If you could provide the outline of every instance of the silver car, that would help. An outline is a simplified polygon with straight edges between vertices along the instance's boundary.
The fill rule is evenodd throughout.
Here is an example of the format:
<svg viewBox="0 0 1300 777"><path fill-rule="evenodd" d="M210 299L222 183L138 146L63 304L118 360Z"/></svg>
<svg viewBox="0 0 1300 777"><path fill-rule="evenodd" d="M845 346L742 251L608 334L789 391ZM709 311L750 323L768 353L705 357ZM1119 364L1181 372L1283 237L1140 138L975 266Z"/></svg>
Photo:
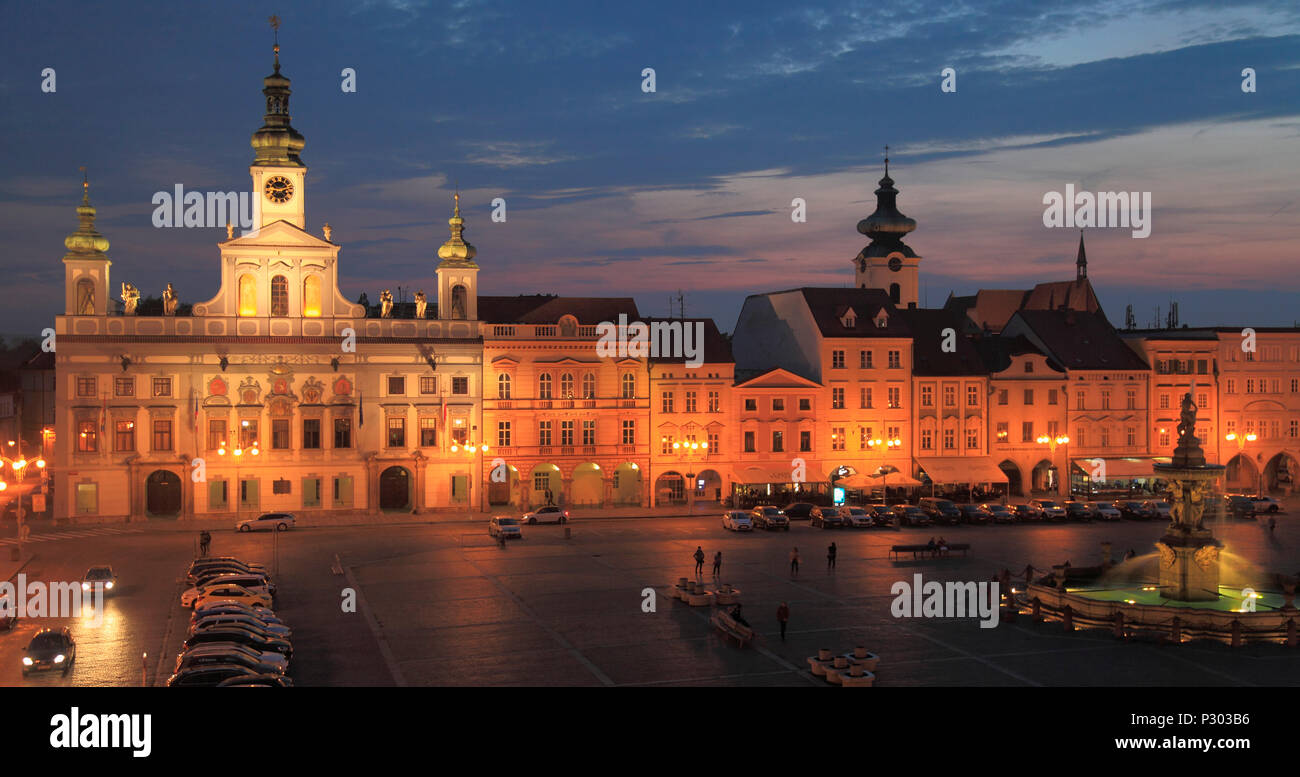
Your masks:
<svg viewBox="0 0 1300 777"><path fill-rule="evenodd" d="M236 529L241 532L245 532L266 530L285 531L294 526L296 521L295 516L289 513L268 513L255 518L245 520L237 524Z"/></svg>

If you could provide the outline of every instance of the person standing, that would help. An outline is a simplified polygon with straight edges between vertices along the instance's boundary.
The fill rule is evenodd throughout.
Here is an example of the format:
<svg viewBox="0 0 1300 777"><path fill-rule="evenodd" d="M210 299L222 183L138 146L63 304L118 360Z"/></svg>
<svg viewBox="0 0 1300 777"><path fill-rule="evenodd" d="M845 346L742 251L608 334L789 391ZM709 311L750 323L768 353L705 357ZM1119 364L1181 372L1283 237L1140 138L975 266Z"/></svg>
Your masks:
<svg viewBox="0 0 1300 777"><path fill-rule="evenodd" d="M777 609L776 616L779 624L781 640L785 642L786 633L790 612L787 602L782 601Z"/></svg>
<svg viewBox="0 0 1300 777"><path fill-rule="evenodd" d="M207 556L209 552L211 537L210 533L206 530L203 530L200 534L200 556Z"/></svg>
<svg viewBox="0 0 1300 777"><path fill-rule="evenodd" d="M720 577L720 571L722 563L722 555L721 551L716 551L713 562L712 574L714 578Z"/></svg>
<svg viewBox="0 0 1300 777"><path fill-rule="evenodd" d="M798 548L794 547L790 554L790 568L791 576L797 576L798 572L800 558L799 555Z"/></svg>
<svg viewBox="0 0 1300 777"><path fill-rule="evenodd" d="M837 547L834 541L827 547L827 569L828 573L832 572L836 567Z"/></svg>
<svg viewBox="0 0 1300 777"><path fill-rule="evenodd" d="M705 554L703 551L701 546L697 546L697 549L694 554L695 564L695 573L697 577L702 575L702 570L705 559Z"/></svg>

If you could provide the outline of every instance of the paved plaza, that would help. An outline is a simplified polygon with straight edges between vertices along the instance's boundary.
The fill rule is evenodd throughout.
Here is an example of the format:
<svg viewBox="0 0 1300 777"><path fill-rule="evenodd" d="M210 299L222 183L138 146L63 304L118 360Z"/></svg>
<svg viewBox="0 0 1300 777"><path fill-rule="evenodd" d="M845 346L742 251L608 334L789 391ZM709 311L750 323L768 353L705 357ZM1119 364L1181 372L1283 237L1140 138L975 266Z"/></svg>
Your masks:
<svg viewBox="0 0 1300 777"><path fill-rule="evenodd" d="M1164 645L1120 642L1103 632L1064 633L1060 624L1034 624L1027 618L981 630L976 620L895 619L890 613L891 585L919 573L927 580L984 581L999 569L1098 563L1103 540L1111 542L1117 558L1130 548L1147 553L1163 524L1140 522L825 531L797 521L790 532L739 534L724 531L716 518L576 519L568 539L560 526L526 527L524 539L499 548L480 523L409 524L298 529L281 535L217 533L212 552L239 555L275 568L280 591L276 610L294 630L294 677L302 685L660 685L821 686L804 661L824 646L841 653L861 644L881 656L878 686L1086 685L1300 685L1300 651L1264 644L1234 650L1217 644ZM77 530L28 545L38 553L23 570L29 579L76 580L91 563L113 563L122 581L101 625L70 623L80 645L76 668L66 680L56 675L23 680L18 670L18 653L38 624L22 620L13 632L0 634L0 684L134 685L163 682L179 649L189 614L178 605L182 573L193 553L193 532L167 524L126 532ZM666 595L679 576L691 576L696 546L706 552L705 580L715 551L724 553L721 579L742 589L746 615L761 636L744 649L722 639L709 623L709 608L691 608ZM1272 536L1260 522L1237 522L1216 529L1228 550L1272 570L1300 570L1300 520L1283 514ZM924 541L937 535L974 546L968 557L896 561L888 558L889 545ZM792 610L787 641L780 641L774 610L784 600ZM339 604L345 587L359 592L358 612L343 613ZM825 548L833 539L840 549L834 574L826 571ZM797 577L789 573L788 554L797 545L804 561ZM656 589L655 612L643 612L644 589Z"/></svg>

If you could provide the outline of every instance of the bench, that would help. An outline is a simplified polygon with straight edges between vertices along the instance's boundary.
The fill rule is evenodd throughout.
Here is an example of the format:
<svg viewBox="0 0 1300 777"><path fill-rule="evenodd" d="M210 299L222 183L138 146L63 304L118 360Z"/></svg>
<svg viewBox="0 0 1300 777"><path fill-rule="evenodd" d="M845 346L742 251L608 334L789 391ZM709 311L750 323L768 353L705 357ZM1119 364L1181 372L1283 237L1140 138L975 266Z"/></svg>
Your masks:
<svg viewBox="0 0 1300 777"><path fill-rule="evenodd" d="M892 557L896 558L902 553L912 552L914 558L921 558L923 554L933 557L940 555L937 549L927 544L912 544L908 545L892 545L889 552ZM968 543L947 543L948 555L955 551L961 551L964 556L972 546Z"/></svg>
<svg viewBox="0 0 1300 777"><path fill-rule="evenodd" d="M753 640L754 636L754 629L738 622L728 613L724 610L719 609L714 611L710 622L723 633L736 639L740 647Z"/></svg>

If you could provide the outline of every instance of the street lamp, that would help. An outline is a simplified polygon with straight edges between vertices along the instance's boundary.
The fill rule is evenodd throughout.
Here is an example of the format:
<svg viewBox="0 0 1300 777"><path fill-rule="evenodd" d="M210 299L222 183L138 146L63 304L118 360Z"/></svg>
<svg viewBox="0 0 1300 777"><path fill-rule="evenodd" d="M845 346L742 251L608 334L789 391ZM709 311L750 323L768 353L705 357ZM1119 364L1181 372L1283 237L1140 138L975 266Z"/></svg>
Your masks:
<svg viewBox="0 0 1300 777"><path fill-rule="evenodd" d="M39 470L44 470L46 463L43 457L39 457L34 461L29 461L25 456L22 449L22 439L7 441L10 447L17 447L18 453L17 458L0 456L0 491L7 490L9 484L3 478L3 468L7 465L17 486L15 497L16 501L16 521L17 543L15 549L17 557L21 558L22 549L25 532L25 513L23 505L23 498L24 494L22 486L27 474L29 466L34 465Z"/></svg>
<svg viewBox="0 0 1300 777"><path fill-rule="evenodd" d="M1067 445L1070 441L1069 437L1065 435L1058 435L1054 437L1047 435L1042 435L1037 438L1036 442L1040 444L1049 446L1052 463L1052 467L1056 469L1055 454L1057 447ZM1060 493L1060 485L1058 477L1057 489L1057 493ZM1058 474L1060 469L1057 469ZM1067 466L1067 472L1069 471Z"/></svg>
<svg viewBox="0 0 1300 777"><path fill-rule="evenodd" d="M1253 442L1258 439L1257 435L1253 433L1248 433L1244 435L1238 435L1235 431L1225 435L1225 440L1232 442L1236 442L1239 454L1244 460L1244 452L1247 442ZM1259 471L1258 490L1259 495L1263 496L1263 479L1262 470Z"/></svg>
<svg viewBox="0 0 1300 777"><path fill-rule="evenodd" d="M473 487L475 479L482 475L482 458L489 450L489 445L485 443L478 445L470 443L459 444L454 442L449 450L454 454L462 453L470 457L478 456L477 466L472 476L468 478L468 485L469 491L467 503L473 511Z"/></svg>
<svg viewBox="0 0 1300 777"><path fill-rule="evenodd" d="M260 454L259 440L253 440L251 445L247 448L243 448L243 430L248 429L250 425L248 420L242 420L239 428L240 434L236 437L234 428L228 430L230 436L236 438L236 445L231 452L234 456L236 480L236 521L239 521L242 498L242 482L240 478L240 464L245 453L255 457ZM227 452L227 440L223 439L219 445L218 455L225 456Z"/></svg>
<svg viewBox="0 0 1300 777"><path fill-rule="evenodd" d="M699 442L693 439L685 441L672 441L672 455L678 457L680 461L686 465L688 470L685 474L686 485L684 495L687 501L688 511L693 511L696 487L695 477L697 473L689 470L695 456L706 455L709 447L707 442ZM670 441L670 437L665 436L660 439L665 445Z"/></svg>

